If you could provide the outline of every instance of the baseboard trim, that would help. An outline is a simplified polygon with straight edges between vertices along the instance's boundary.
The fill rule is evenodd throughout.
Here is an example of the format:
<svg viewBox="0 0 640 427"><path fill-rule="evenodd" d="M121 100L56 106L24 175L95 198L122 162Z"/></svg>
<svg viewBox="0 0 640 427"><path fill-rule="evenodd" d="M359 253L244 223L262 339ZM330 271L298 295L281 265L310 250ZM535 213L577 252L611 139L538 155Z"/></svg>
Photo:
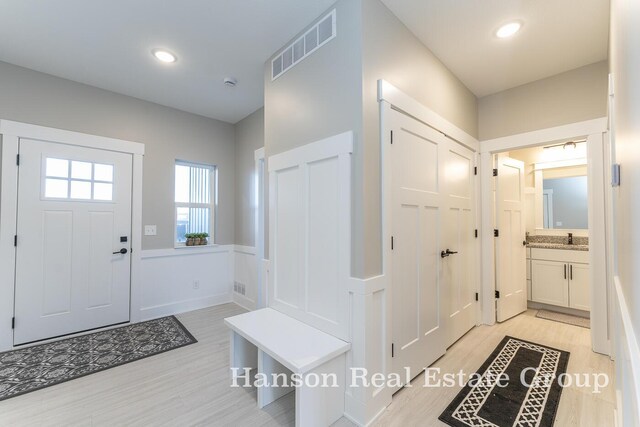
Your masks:
<svg viewBox="0 0 640 427"><path fill-rule="evenodd" d="M173 315L214 306L234 302L231 293L226 293L207 297L181 301L157 306L142 308L140 311L141 321L153 319L170 315Z"/></svg>
<svg viewBox="0 0 640 427"><path fill-rule="evenodd" d="M233 295L233 302L243 308L249 311L252 311L256 309L256 302L240 294L238 294L234 292Z"/></svg>

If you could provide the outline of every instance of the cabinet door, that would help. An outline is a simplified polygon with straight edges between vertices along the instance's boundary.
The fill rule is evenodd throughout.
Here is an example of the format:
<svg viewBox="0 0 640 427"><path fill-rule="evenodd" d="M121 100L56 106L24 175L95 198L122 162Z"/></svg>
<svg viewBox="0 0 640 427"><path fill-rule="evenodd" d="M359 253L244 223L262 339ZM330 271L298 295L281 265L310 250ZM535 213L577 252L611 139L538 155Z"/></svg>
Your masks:
<svg viewBox="0 0 640 427"><path fill-rule="evenodd" d="M572 308L589 311L590 309L590 299L589 276L589 264L570 264L569 277L569 306Z"/></svg>
<svg viewBox="0 0 640 427"><path fill-rule="evenodd" d="M532 288L532 301L559 306L567 307L569 303L568 266L566 263L554 261L535 260L531 260Z"/></svg>

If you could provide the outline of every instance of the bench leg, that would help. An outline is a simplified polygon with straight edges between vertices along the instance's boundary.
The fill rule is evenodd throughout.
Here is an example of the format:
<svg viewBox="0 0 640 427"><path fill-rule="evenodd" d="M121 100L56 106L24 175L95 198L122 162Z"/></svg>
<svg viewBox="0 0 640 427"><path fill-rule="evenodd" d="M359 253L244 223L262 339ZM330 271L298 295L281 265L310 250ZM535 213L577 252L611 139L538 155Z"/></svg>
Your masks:
<svg viewBox="0 0 640 427"><path fill-rule="evenodd" d="M258 373L264 375L269 384L268 386L257 387L257 397L258 407L262 408L282 397L294 391L295 387L283 387L282 384L290 384L292 372L276 360L258 348ZM272 381L277 381L278 387L274 387ZM279 376L277 379L275 375Z"/></svg>
<svg viewBox="0 0 640 427"><path fill-rule="evenodd" d="M303 384L296 389L295 411L296 427L305 427L314 426L322 427L331 425L344 415L345 393L346 358L343 354L305 374ZM335 375L337 387L311 387L319 380L322 385L322 375ZM333 379L328 379L328 385L333 385Z"/></svg>
<svg viewBox="0 0 640 427"><path fill-rule="evenodd" d="M252 384L252 378L246 378L247 371L246 373L245 368L256 369L258 364L258 351L257 347L241 336L233 331L230 331L230 366L232 379L237 379L238 386L243 386L245 383Z"/></svg>

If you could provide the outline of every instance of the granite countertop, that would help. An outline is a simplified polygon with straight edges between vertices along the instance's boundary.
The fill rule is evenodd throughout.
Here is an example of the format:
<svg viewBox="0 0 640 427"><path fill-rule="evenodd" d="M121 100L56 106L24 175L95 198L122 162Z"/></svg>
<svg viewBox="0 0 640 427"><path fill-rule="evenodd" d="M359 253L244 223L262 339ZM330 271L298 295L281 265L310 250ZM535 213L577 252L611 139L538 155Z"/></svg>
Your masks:
<svg viewBox="0 0 640 427"><path fill-rule="evenodd" d="M555 249L566 250L589 251L588 237L573 237L573 244L568 244L568 236L527 236L527 247L532 248Z"/></svg>

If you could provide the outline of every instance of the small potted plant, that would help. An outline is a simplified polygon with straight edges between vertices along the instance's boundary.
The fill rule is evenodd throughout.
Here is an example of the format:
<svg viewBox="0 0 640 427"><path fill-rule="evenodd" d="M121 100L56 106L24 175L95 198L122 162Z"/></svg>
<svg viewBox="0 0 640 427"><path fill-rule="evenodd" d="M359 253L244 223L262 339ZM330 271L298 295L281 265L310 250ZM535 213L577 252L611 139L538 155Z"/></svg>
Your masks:
<svg viewBox="0 0 640 427"><path fill-rule="evenodd" d="M208 244L208 240L207 239L209 236L209 234L205 232L200 234L200 244L202 245L206 245Z"/></svg>
<svg viewBox="0 0 640 427"><path fill-rule="evenodd" d="M194 246L195 244L195 233L187 233L185 234L186 242L186 246Z"/></svg>

